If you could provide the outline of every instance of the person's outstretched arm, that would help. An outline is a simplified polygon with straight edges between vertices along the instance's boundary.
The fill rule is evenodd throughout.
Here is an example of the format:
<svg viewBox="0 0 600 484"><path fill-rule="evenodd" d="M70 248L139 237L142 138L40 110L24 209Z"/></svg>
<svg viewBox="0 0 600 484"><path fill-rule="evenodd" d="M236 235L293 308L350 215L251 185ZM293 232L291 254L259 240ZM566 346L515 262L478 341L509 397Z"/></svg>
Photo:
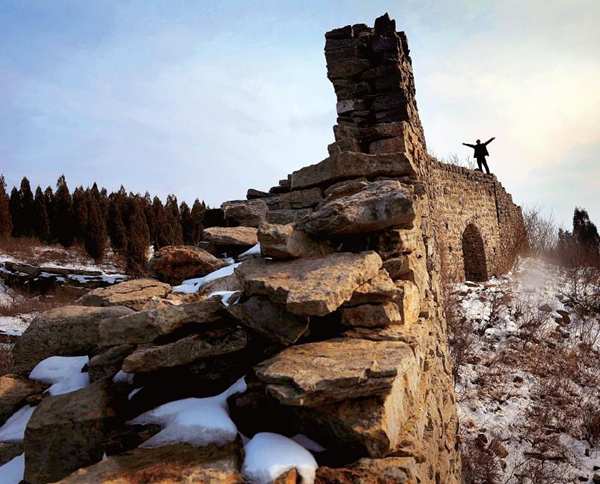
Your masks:
<svg viewBox="0 0 600 484"><path fill-rule="evenodd" d="M484 144L484 145L488 145L490 143L494 140L495 140L495 137L490 138L488 141L487 140Z"/></svg>
<svg viewBox="0 0 600 484"><path fill-rule="evenodd" d="M462 143L463 145L473 148L475 148L475 145L467 143Z"/></svg>

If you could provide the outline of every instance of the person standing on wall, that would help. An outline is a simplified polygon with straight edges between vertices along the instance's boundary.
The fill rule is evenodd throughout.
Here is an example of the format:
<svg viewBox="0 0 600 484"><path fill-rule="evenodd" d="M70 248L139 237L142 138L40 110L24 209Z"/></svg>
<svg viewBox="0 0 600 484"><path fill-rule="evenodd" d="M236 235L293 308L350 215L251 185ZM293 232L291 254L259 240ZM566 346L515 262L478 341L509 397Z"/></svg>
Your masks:
<svg viewBox="0 0 600 484"><path fill-rule="evenodd" d="M485 167L487 174L491 174L489 168L487 164L486 157L490 155L486 147L486 146L496 138L494 136L487 141L482 144L478 138L475 145L467 143L461 143L464 145L470 147L474 149L474 158L476 159L478 166L478 170L483 172L483 167Z"/></svg>

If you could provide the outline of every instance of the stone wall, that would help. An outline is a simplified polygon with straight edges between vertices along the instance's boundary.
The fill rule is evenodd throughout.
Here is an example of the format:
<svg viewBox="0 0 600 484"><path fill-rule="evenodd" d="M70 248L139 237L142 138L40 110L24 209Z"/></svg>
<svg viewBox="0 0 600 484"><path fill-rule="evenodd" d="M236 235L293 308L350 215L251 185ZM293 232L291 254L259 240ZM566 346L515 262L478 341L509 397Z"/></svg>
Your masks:
<svg viewBox="0 0 600 484"><path fill-rule="evenodd" d="M510 196L494 175L489 175L462 167L445 164L431 159L428 164L427 189L430 195L432 219L446 277L453 281L465 281L465 271L473 259L484 259L476 264L485 268L485 274L479 281L504 273L512 267L523 226L522 214L520 208L514 204ZM474 233L478 233L482 243L481 249L476 238ZM465 249L470 257L464 258Z"/></svg>
<svg viewBox="0 0 600 484"><path fill-rule="evenodd" d="M333 238L339 250L375 250L382 260L384 268L394 282L405 289L405 305L418 307L419 316L415 322L374 334L364 330L354 330L364 338L389 339L408 343L416 356L413 364L383 403L386 412L376 406L363 408L384 419L373 418L368 425L363 421L354 421L354 427L383 431L388 443L384 450L371 451L370 457L383 458L390 455L401 455L413 460L416 482L454 483L460 481L460 460L456 439L457 420L445 321L442 311L442 280L460 281L469 278L480 280L506 272L512 266L523 223L520 209L494 176L438 162L427 154L424 134L418 114L411 60L405 34L396 32L395 22L386 15L376 20L374 29L362 24L337 29L327 33L325 51L328 73L337 95L337 124L334 128L335 142L328 147L329 158L294 172L268 193L248 192L267 206L265 218L269 223L293 223L300 229L333 199L360 192L379 180L395 179L410 195L415 218L411 224L374 228L366 234ZM338 410L339 426L351 425L341 417ZM371 208L385 217L385 208ZM416 291L409 291L406 284L412 284ZM354 400L347 405L359 405Z"/></svg>

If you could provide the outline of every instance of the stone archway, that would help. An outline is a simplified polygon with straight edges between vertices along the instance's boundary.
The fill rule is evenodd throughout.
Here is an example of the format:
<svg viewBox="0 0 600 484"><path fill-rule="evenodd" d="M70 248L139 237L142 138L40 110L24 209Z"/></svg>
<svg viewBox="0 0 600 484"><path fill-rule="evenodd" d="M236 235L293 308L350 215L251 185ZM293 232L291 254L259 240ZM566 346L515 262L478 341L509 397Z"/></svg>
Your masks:
<svg viewBox="0 0 600 484"><path fill-rule="evenodd" d="M488 279L488 273L484 242L480 232L476 225L470 223L464 230L462 238L462 245L464 265L464 270L465 280L480 282Z"/></svg>

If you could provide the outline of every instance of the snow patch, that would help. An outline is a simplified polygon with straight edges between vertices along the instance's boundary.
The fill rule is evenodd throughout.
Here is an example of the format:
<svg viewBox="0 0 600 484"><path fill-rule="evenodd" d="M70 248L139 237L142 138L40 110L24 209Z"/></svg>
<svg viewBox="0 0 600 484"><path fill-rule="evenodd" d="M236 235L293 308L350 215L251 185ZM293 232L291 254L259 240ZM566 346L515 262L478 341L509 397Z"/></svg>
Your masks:
<svg viewBox="0 0 600 484"><path fill-rule="evenodd" d="M82 372L83 367L89 363L89 356L74 356L70 357L60 356L53 356L43 360L34 367L29 376L30 379L36 380L52 385L47 391L53 396L72 392L84 388L89 385L89 374Z"/></svg>
<svg viewBox="0 0 600 484"><path fill-rule="evenodd" d="M233 394L246 392L247 387L243 377L221 394L206 398L189 398L170 402L144 413L132 420L130 424L157 424L163 427L161 431L143 443L140 447L158 447L174 443L187 443L197 446L204 446L210 444L223 445L234 440L237 435L237 428L228 413L227 398Z"/></svg>
<svg viewBox="0 0 600 484"><path fill-rule="evenodd" d="M23 480L24 476L25 461L24 460L24 453L0 466L0 470L1 482L4 484L19 484Z"/></svg>
<svg viewBox="0 0 600 484"><path fill-rule="evenodd" d="M35 409L33 406L26 405L13 414L4 424L0 429L0 442L19 442L23 441L25 429L29 421L29 420Z"/></svg>
<svg viewBox="0 0 600 484"><path fill-rule="evenodd" d="M242 263L236 263L229 265L212 272L202 277L184 280L181 285L172 287L174 292L183 293L196 293L202 287L212 281L232 275L236 267L237 267Z"/></svg>
<svg viewBox="0 0 600 484"><path fill-rule="evenodd" d="M256 434L245 446L245 458L242 468L242 472L247 480L254 484L265 484L272 483L276 478L294 467L302 478L303 484L310 484L314 482L316 470L318 466L312 454L301 445L293 440L278 434L265 432Z"/></svg>

